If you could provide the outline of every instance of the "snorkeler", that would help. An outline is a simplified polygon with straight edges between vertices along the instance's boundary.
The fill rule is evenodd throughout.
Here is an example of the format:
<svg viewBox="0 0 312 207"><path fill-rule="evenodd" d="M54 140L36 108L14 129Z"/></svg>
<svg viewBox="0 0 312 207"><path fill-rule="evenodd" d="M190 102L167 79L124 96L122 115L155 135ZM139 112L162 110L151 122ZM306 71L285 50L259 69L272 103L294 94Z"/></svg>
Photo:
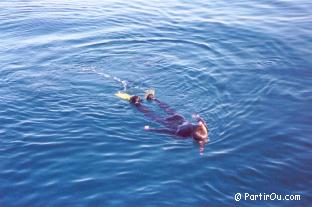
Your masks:
<svg viewBox="0 0 312 207"><path fill-rule="evenodd" d="M143 127L146 131L150 131L167 134L174 135L182 138L186 138L191 137L199 143L201 155L204 149L204 145L208 142L208 128L204 120L198 115L192 116L197 122L197 124L194 124L188 121L181 115L177 113L166 104L162 102L155 98L155 94L153 90L148 90L145 94L145 98L146 100L154 102L170 116L164 118L159 116L149 109L149 108L142 104L142 99L138 96L130 96L129 102L135 105L137 109L141 112L147 117L156 122L164 126L164 128L151 128L148 126Z"/></svg>

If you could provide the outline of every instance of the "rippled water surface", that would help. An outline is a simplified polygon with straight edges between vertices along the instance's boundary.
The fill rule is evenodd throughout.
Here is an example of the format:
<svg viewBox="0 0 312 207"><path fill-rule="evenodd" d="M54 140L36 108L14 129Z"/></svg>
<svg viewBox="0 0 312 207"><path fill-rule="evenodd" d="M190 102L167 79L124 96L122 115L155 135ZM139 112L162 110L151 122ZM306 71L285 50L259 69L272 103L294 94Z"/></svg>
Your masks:
<svg viewBox="0 0 312 207"><path fill-rule="evenodd" d="M63 1L59 0L37 1L23 1L1 0L0 5L0 200L0 207L23 206L186 206L311 206L312 166L312 127L312 67L312 5L309 0L291 1L284 0L194 1L173 0L167 1L114 1ZM191 140L177 140L169 136L145 132L144 125L158 126L145 117L132 106L114 96L115 91L124 90L141 96L147 88L155 88L158 98L168 103L187 118L196 113L200 114L207 122L210 128L209 139L203 157L199 153L198 145ZM297 194L301 195L301 201L234 201L234 193Z"/></svg>

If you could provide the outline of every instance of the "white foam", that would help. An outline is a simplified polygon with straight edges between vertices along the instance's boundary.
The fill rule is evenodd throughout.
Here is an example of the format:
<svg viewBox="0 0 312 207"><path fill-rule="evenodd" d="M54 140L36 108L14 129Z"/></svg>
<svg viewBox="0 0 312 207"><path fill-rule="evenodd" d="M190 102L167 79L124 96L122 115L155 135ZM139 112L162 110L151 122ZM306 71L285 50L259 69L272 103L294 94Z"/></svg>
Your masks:
<svg viewBox="0 0 312 207"><path fill-rule="evenodd" d="M81 71L86 71L94 73L102 77L108 78L112 78L114 80L118 82L123 86L123 90L126 91L128 85L126 80L123 80L118 77L114 76L109 75L111 74L105 73L101 71L95 67L91 66L87 66L89 67L80 67Z"/></svg>

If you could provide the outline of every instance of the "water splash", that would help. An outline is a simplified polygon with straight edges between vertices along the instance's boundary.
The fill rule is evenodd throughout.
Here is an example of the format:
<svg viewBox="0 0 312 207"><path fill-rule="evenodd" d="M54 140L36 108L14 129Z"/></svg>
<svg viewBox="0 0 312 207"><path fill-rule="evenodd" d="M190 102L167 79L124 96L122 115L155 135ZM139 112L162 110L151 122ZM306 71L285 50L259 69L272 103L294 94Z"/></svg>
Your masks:
<svg viewBox="0 0 312 207"><path fill-rule="evenodd" d="M122 86L123 90L123 91L135 90L143 92L150 88L150 87L143 84L144 85L139 85L139 83L135 83L134 81L128 80L123 79L114 75L112 75L110 74L102 71L104 70L94 66L78 66L75 68L80 68L80 71L85 72L90 72L100 76L106 79L110 79L115 81ZM142 84L141 82L140 84Z"/></svg>
<svg viewBox="0 0 312 207"><path fill-rule="evenodd" d="M108 79L112 79L116 81L120 84L122 85L123 89L123 91L127 91L128 87L128 81L126 80L124 80L120 78L109 74L104 72L101 72L100 69L97 68L93 66L88 66L84 67L80 67L81 71L87 72L91 72L96 74L100 76Z"/></svg>

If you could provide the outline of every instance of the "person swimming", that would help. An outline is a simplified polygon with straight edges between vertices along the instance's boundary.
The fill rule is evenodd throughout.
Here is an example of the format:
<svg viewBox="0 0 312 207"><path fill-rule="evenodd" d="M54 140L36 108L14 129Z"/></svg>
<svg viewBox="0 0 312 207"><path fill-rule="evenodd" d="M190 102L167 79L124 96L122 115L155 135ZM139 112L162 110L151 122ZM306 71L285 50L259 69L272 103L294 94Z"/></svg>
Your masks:
<svg viewBox="0 0 312 207"><path fill-rule="evenodd" d="M197 122L197 124L194 124L185 119L184 117L173 110L167 104L162 102L155 98L155 94L153 90L148 90L145 94L145 98L146 100L154 102L170 116L164 118L159 116L149 109L149 108L142 104L142 99L138 96L132 96L129 100L130 103L134 104L135 107L147 117L156 122L164 126L164 128L153 128L146 126L143 128L147 131L162 133L176 136L182 138L186 138L191 137L200 144L200 153L202 154L204 149L204 145L208 142L208 133L209 131L206 122L198 115L192 116Z"/></svg>

